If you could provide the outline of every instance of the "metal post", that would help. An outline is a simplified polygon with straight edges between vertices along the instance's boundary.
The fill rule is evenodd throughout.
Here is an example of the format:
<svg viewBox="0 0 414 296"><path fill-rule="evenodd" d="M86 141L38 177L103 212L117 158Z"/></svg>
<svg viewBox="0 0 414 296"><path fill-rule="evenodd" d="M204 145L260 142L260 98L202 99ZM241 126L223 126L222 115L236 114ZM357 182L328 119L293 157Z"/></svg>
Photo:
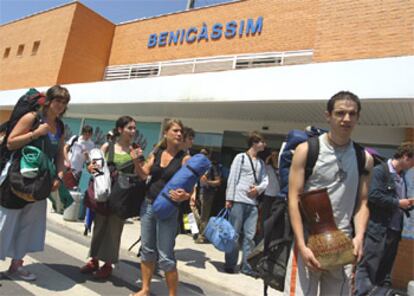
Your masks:
<svg viewBox="0 0 414 296"><path fill-rule="evenodd" d="M193 9L195 4L195 0L188 0L187 3L186 11L187 10Z"/></svg>

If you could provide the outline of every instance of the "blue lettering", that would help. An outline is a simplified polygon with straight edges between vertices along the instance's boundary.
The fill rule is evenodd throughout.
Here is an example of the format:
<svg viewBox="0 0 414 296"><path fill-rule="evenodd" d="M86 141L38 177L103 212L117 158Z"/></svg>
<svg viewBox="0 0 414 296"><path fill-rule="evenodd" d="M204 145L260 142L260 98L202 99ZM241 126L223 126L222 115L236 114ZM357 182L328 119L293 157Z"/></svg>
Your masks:
<svg viewBox="0 0 414 296"><path fill-rule="evenodd" d="M237 22L235 21L231 21L226 24L226 28L225 37L229 39L234 37L236 35L237 29Z"/></svg>
<svg viewBox="0 0 414 296"><path fill-rule="evenodd" d="M203 39L207 41L208 41L208 31L207 26L204 22L203 25L201 32L198 37L198 42L199 42Z"/></svg>
<svg viewBox="0 0 414 296"><path fill-rule="evenodd" d="M193 27L192 27L187 31L186 38L186 42L188 43L192 43L196 40L197 36L196 37L197 33L197 28ZM193 34L195 35L190 37L191 34Z"/></svg>
<svg viewBox="0 0 414 296"><path fill-rule="evenodd" d="M152 48L156 46L157 44L157 34L151 34L149 37L147 46L148 48Z"/></svg>
<svg viewBox="0 0 414 296"><path fill-rule="evenodd" d="M218 23L215 23L212 28L212 32L210 36L211 39L214 40L220 39L222 35L222 28L223 28L222 24Z"/></svg>
<svg viewBox="0 0 414 296"><path fill-rule="evenodd" d="M161 46L165 46L166 44L167 39L168 35L168 32L163 32L159 34L159 40L158 44L161 48Z"/></svg>
<svg viewBox="0 0 414 296"><path fill-rule="evenodd" d="M185 29L182 29L181 33L180 44L183 44L184 39L185 35Z"/></svg>
<svg viewBox="0 0 414 296"><path fill-rule="evenodd" d="M221 23L214 23L211 28L204 22L201 28L191 27L188 30L184 29L179 29L175 31L166 32L162 32L158 34L154 33L149 35L147 47L152 48L157 46L164 47L168 44L168 46L182 44L186 42L190 44L196 41L199 42L203 41L207 42L210 40L219 40L224 34L227 39L234 38L237 34L241 39L245 33L246 36L255 36L256 34L260 35L263 29L264 18L260 15L256 20L252 18L238 21L234 20L228 22L224 25Z"/></svg>
<svg viewBox="0 0 414 296"><path fill-rule="evenodd" d="M239 33L239 37L242 37L244 30L245 21L243 20L240 21Z"/></svg>
<svg viewBox="0 0 414 296"><path fill-rule="evenodd" d="M248 19L246 29L246 35L249 36L250 34L254 35L257 33L260 35L263 25L263 17L258 17L257 22L256 20L256 24L254 27L254 20L252 19Z"/></svg>
<svg viewBox="0 0 414 296"><path fill-rule="evenodd" d="M171 43L175 43L173 44L177 45L180 34L180 30L177 30L175 35L175 33L171 31L169 36L169 40L168 45L171 45Z"/></svg>

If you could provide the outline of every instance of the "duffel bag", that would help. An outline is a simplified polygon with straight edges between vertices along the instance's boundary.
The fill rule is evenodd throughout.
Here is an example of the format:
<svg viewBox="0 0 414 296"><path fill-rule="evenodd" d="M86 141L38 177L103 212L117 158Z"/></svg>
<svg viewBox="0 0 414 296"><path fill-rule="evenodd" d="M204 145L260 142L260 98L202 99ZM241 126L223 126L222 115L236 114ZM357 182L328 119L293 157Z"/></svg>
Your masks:
<svg viewBox="0 0 414 296"><path fill-rule="evenodd" d="M234 229L234 228L227 219L228 215L228 209L222 209L217 217L211 217L209 220L204 232L204 236L219 250L228 253L232 251L237 245L238 241L238 235Z"/></svg>

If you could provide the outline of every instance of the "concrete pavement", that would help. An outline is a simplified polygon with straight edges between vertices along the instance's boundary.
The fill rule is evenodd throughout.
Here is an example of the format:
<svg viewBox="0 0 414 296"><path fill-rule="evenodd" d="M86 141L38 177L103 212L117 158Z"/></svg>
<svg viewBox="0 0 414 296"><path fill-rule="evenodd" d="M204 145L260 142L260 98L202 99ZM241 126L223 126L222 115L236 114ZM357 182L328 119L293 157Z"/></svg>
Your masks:
<svg viewBox="0 0 414 296"><path fill-rule="evenodd" d="M230 292L237 294L248 296L263 295L263 282L240 273L232 274L228 274L223 271L224 253L216 249L210 244L195 244L191 235L182 235L177 236L175 249L179 274L184 274L193 278L195 286L197 279L202 281L209 282L213 285L220 286L223 290L223 294ZM124 227L121 242L121 250L125 251L140 237L140 223L138 220L128 219ZM84 226L82 221L65 221L61 215L53 212L49 203L47 218L51 222L80 233L84 232ZM283 295L282 293L269 288L269 296ZM136 254L140 245L139 242L131 251Z"/></svg>

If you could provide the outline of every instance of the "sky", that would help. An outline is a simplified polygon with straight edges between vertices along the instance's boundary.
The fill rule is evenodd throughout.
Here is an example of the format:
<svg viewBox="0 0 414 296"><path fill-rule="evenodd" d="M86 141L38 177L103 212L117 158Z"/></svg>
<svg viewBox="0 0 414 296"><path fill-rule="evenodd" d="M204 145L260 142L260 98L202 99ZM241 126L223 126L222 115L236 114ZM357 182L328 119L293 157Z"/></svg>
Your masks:
<svg viewBox="0 0 414 296"><path fill-rule="evenodd" d="M80 2L87 6L99 14L116 24L121 22L173 12L185 10L187 2L187 0L80 0ZM73 2L73 0L0 0L0 25L16 20L34 13L49 9L66 3ZM195 7L200 7L225 2L230 2L233 0L195 0Z"/></svg>

